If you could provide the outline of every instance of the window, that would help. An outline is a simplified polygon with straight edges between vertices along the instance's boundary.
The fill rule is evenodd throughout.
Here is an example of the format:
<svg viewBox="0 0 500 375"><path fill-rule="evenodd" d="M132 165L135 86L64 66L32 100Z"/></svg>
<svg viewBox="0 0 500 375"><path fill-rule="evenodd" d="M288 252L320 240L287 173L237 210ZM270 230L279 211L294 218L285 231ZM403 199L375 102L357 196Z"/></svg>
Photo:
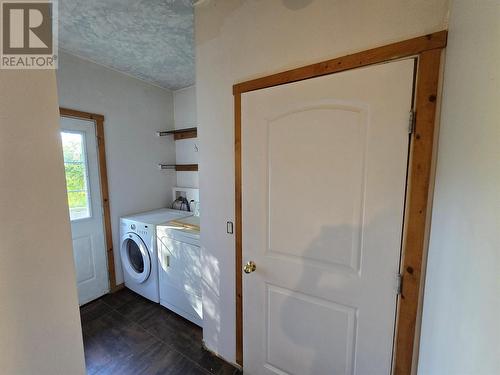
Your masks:
<svg viewBox="0 0 500 375"><path fill-rule="evenodd" d="M144 260L142 254L138 245L132 240L127 240L127 247L128 257L131 265L134 270L138 273L143 273L144 271Z"/></svg>
<svg viewBox="0 0 500 375"><path fill-rule="evenodd" d="M85 137L83 133L77 132L71 132L61 131L64 161L69 208L70 214L70 220L75 220L87 218L91 217L90 206L89 184L88 175L88 166L86 158L85 145Z"/></svg>

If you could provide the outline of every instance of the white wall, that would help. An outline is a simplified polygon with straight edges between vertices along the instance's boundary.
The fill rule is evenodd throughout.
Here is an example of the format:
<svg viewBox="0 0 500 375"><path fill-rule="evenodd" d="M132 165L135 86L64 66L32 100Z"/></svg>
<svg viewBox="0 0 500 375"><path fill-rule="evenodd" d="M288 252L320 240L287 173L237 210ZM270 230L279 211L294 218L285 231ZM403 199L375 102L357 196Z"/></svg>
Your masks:
<svg viewBox="0 0 500 375"><path fill-rule="evenodd" d="M451 9L448 44L446 56L436 181L425 291L418 373L422 375L491 375L500 373L500 281L500 109L500 2L496 0L471 1L467 0L454 0Z"/></svg>
<svg viewBox="0 0 500 375"><path fill-rule="evenodd" d="M197 126L196 98L196 89L194 85L179 90L173 91L174 119L175 128L178 129L193 127Z"/></svg>
<svg viewBox="0 0 500 375"><path fill-rule="evenodd" d="M85 374L82 338L72 252L72 245L67 203L61 143L60 139L55 75L53 71L9 71L1 70L0 75L0 235L0 352L1 372L5 374L35 374L50 375Z"/></svg>
<svg viewBox="0 0 500 375"><path fill-rule="evenodd" d="M174 118L174 124L176 129L180 129L193 127L197 127L196 96L196 91L195 86L191 86L173 92ZM176 163L181 164L198 164L198 158L198 139L189 139L175 141L176 155ZM177 185L181 187L186 187L199 188L199 172L177 172Z"/></svg>
<svg viewBox="0 0 500 375"><path fill-rule="evenodd" d="M172 137L155 137L155 131L165 129L173 129L173 97L171 92L101 66L65 53L60 53L57 76L60 106L105 115L104 124L110 200L110 204L117 284L123 281L123 276L119 254L119 217L129 214L164 207L172 202L172 188L176 182L175 171L158 170L157 164L161 162L175 163L175 149Z"/></svg>
<svg viewBox="0 0 500 375"><path fill-rule="evenodd" d="M249 0L228 0L224 1L205 1L195 8L195 16L197 95L200 149L201 239L203 251L203 263L209 266L203 277L204 309L204 339L207 346L230 361L235 361L235 329L234 236L226 234L226 221L234 218L234 121L232 87L234 83L315 62L445 29L448 6L448 0L360 0L356 1L298 0L265 1Z"/></svg>

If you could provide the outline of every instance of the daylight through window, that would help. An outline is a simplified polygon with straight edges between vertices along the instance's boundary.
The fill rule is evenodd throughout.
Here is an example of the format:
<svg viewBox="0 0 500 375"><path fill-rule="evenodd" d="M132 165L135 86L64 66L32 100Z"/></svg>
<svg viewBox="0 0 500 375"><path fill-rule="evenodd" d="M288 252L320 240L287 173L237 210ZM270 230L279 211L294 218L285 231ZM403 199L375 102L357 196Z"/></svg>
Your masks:
<svg viewBox="0 0 500 375"><path fill-rule="evenodd" d="M61 132L66 180L70 218L72 220L83 219L91 216L90 207L90 203L88 175L88 168L85 150L85 138L83 133L75 132Z"/></svg>

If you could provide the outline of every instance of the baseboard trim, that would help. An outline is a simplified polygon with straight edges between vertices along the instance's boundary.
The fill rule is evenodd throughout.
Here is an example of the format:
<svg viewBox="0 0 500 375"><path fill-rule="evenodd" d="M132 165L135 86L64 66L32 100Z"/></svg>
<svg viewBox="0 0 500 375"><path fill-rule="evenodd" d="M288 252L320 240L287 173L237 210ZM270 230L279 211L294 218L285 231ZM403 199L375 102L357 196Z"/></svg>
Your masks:
<svg viewBox="0 0 500 375"><path fill-rule="evenodd" d="M242 366L239 365L239 364L232 362L229 361L217 353L207 347L204 340L202 338L202 345L203 349L209 352L213 355L219 358L228 363L237 369L241 371L243 370Z"/></svg>
<svg viewBox="0 0 500 375"><path fill-rule="evenodd" d="M120 283L122 284L119 284L112 288L111 289L109 293L114 293L121 290L122 289L126 288L125 287L124 283Z"/></svg>

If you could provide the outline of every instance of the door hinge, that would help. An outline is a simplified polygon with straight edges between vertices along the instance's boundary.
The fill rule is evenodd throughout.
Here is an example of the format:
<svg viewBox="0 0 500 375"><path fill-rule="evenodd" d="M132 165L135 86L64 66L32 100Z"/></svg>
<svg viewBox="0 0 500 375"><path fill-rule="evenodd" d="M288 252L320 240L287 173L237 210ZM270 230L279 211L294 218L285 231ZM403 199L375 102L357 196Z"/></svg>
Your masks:
<svg viewBox="0 0 500 375"><path fill-rule="evenodd" d="M416 115L414 110L410 110L409 115L408 130L408 134L412 134L413 133L415 129L415 125Z"/></svg>
<svg viewBox="0 0 500 375"><path fill-rule="evenodd" d="M400 295L402 294L403 276L401 273L398 273L396 277L396 292L399 296Z"/></svg>

